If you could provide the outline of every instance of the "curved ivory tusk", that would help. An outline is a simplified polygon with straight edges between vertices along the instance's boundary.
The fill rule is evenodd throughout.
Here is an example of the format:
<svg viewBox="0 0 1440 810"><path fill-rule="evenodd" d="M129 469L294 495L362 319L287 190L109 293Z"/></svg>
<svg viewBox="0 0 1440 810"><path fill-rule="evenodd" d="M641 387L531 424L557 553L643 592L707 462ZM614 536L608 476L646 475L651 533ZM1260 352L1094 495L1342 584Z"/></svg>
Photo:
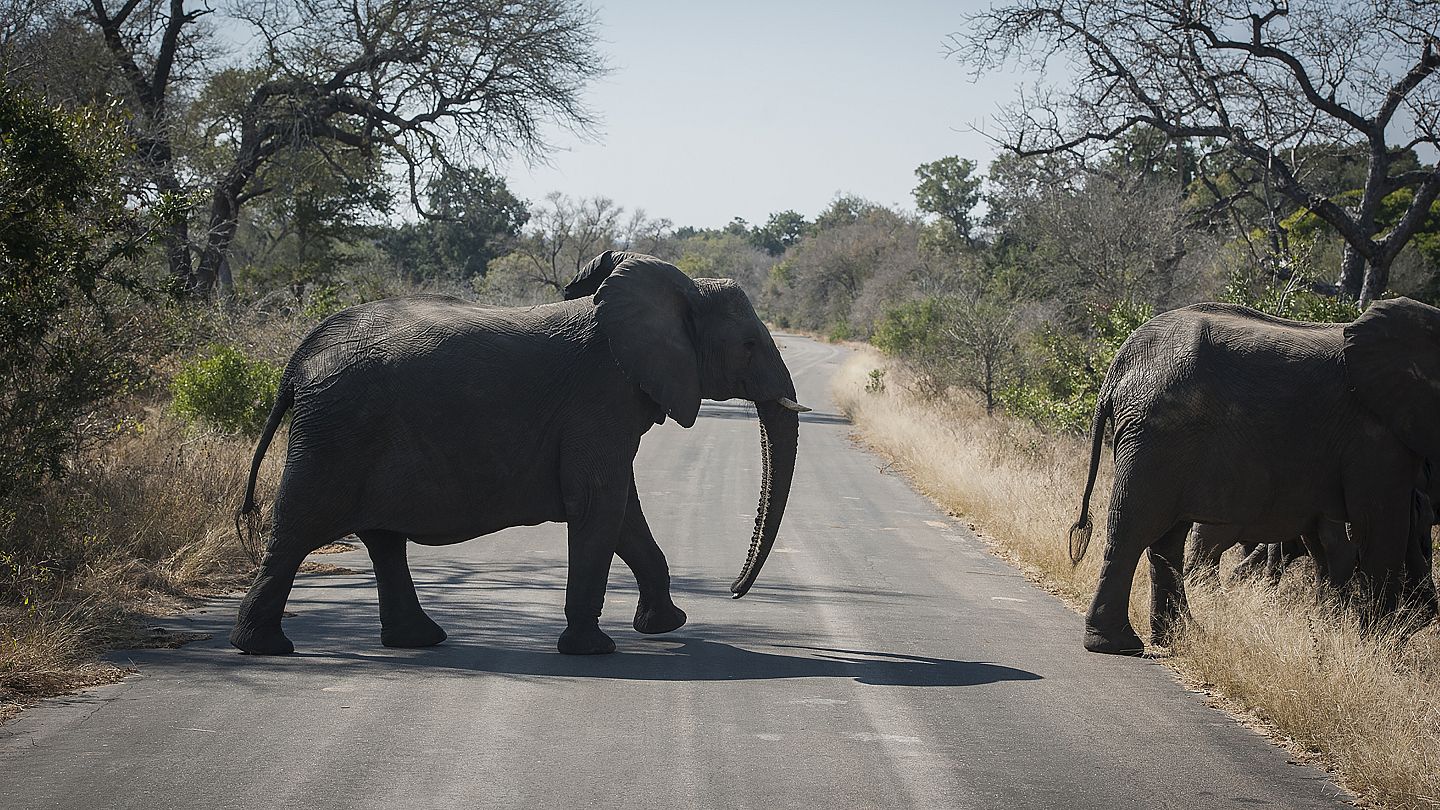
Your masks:
<svg viewBox="0 0 1440 810"><path fill-rule="evenodd" d="M791 411L798 413L808 412L812 410L811 408L801 405L794 401L783 397L777 400L780 405Z"/></svg>

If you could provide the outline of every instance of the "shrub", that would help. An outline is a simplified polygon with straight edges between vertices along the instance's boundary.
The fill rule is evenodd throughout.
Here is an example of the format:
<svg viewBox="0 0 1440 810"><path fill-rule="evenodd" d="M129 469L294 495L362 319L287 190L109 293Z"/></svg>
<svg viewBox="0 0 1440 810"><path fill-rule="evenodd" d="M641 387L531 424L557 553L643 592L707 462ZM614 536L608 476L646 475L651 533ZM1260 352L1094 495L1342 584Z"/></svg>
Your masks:
<svg viewBox="0 0 1440 810"><path fill-rule="evenodd" d="M0 381L0 498L32 490L65 474L77 450L103 436L103 425L114 423L110 409L130 389L142 383L154 325L137 312L135 291L144 287L133 267L153 238L153 221L126 206L122 166L131 153L123 119L106 109L83 107L70 111L50 107L41 99L0 81ZM164 216L165 205L159 205L152 216Z"/></svg>
<svg viewBox="0 0 1440 810"><path fill-rule="evenodd" d="M258 433L263 429L270 408L276 397L282 370L280 366L261 360L251 360L241 351L231 346L217 344L210 347L206 356L184 363L171 383L172 407L176 414L191 424L202 423L228 433Z"/></svg>
<svg viewBox="0 0 1440 810"><path fill-rule="evenodd" d="M1045 327L1038 335L1033 357L1025 381L1007 388L999 397L1007 411L1028 419L1040 426L1078 435L1087 434L1090 429L1098 394L1113 358L1130 334L1154 314L1148 305L1122 302L1107 310L1092 309L1090 315L1092 333L1089 337L1070 334L1053 327Z"/></svg>

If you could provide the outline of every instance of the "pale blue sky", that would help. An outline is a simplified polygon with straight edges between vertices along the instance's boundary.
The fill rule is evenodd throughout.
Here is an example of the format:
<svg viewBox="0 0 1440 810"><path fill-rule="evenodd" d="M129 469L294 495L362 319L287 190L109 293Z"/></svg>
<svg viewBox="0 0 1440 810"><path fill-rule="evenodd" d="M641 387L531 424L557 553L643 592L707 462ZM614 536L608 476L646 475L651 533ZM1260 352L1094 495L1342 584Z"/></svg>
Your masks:
<svg viewBox="0 0 1440 810"><path fill-rule="evenodd" d="M554 190L573 196L605 195L628 209L642 208L652 217L669 217L676 225L721 226L736 216L761 224L771 212L792 208L811 218L838 192L853 193L880 203L912 208L916 166L952 153L987 165L995 150L981 134L971 131L1015 92L1017 76L998 76L974 85L964 65L942 57L944 38L961 27L965 12L982 6L981 1L895 0L888 2L794 0L711 2L612 0L597 2L602 46L615 70L590 88L587 101L603 117L599 142L587 144L562 131L550 137L559 147L546 166L511 165L507 180L515 194L535 202Z"/></svg>

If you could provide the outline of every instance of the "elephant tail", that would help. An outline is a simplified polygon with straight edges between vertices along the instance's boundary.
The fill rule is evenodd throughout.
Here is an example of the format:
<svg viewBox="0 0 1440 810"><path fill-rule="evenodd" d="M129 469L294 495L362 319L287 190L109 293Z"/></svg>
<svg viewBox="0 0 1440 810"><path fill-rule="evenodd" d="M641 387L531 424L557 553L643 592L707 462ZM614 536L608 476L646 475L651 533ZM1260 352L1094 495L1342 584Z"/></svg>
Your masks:
<svg viewBox="0 0 1440 810"><path fill-rule="evenodd" d="M241 527L241 520L257 512L259 508L255 496L259 468L266 452L285 414L294 403L294 385L291 370L288 366L278 386L277 399L271 410L263 431L260 437L253 457L243 502L236 514L236 530L244 546L245 535Z"/></svg>
<svg viewBox="0 0 1440 810"><path fill-rule="evenodd" d="M1077 565L1084 557L1092 534L1093 522L1090 513L1090 500L1097 477L1106 423L1111 416L1112 406L1107 391L1103 391L1097 404L1092 424L1092 446L1087 481L1082 500L1080 519L1069 529L1069 552L1072 565Z"/></svg>

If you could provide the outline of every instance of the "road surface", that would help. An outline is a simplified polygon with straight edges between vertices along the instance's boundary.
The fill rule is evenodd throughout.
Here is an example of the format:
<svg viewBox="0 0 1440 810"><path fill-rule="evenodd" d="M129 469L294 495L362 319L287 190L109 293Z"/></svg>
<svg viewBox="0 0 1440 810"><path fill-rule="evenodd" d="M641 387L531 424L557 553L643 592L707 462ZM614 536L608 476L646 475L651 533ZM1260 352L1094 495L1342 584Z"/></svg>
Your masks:
<svg viewBox="0 0 1440 810"><path fill-rule="evenodd" d="M213 639L174 649L120 652L140 670L124 682L41 704L0 730L0 805L9 808L1002 808L1304 808L1345 806L1344 794L1316 769L1287 764L1287 755L1186 691L1157 662L1086 654L1081 648L1081 618L987 553L980 542L851 442L849 426L831 405L827 385L845 350L789 335L780 337L802 401L816 409L803 417L795 485L775 551L750 596L727 598L750 536L760 468L757 423L744 403L707 403L688 432L669 423L645 436L635 469L648 519L670 560L676 596L691 622L673 634L646 638L629 629L637 593L627 569L615 563L603 625L619 644L616 656L573 659L553 652L563 622L564 526L521 528L447 548L412 547L411 560L423 603L451 637L437 649L389 650L379 644L375 593L364 551L324 557L357 573L299 578L285 626L300 654L281 658L242 657L225 643L236 599L164 622L173 630L213 632Z"/></svg>

